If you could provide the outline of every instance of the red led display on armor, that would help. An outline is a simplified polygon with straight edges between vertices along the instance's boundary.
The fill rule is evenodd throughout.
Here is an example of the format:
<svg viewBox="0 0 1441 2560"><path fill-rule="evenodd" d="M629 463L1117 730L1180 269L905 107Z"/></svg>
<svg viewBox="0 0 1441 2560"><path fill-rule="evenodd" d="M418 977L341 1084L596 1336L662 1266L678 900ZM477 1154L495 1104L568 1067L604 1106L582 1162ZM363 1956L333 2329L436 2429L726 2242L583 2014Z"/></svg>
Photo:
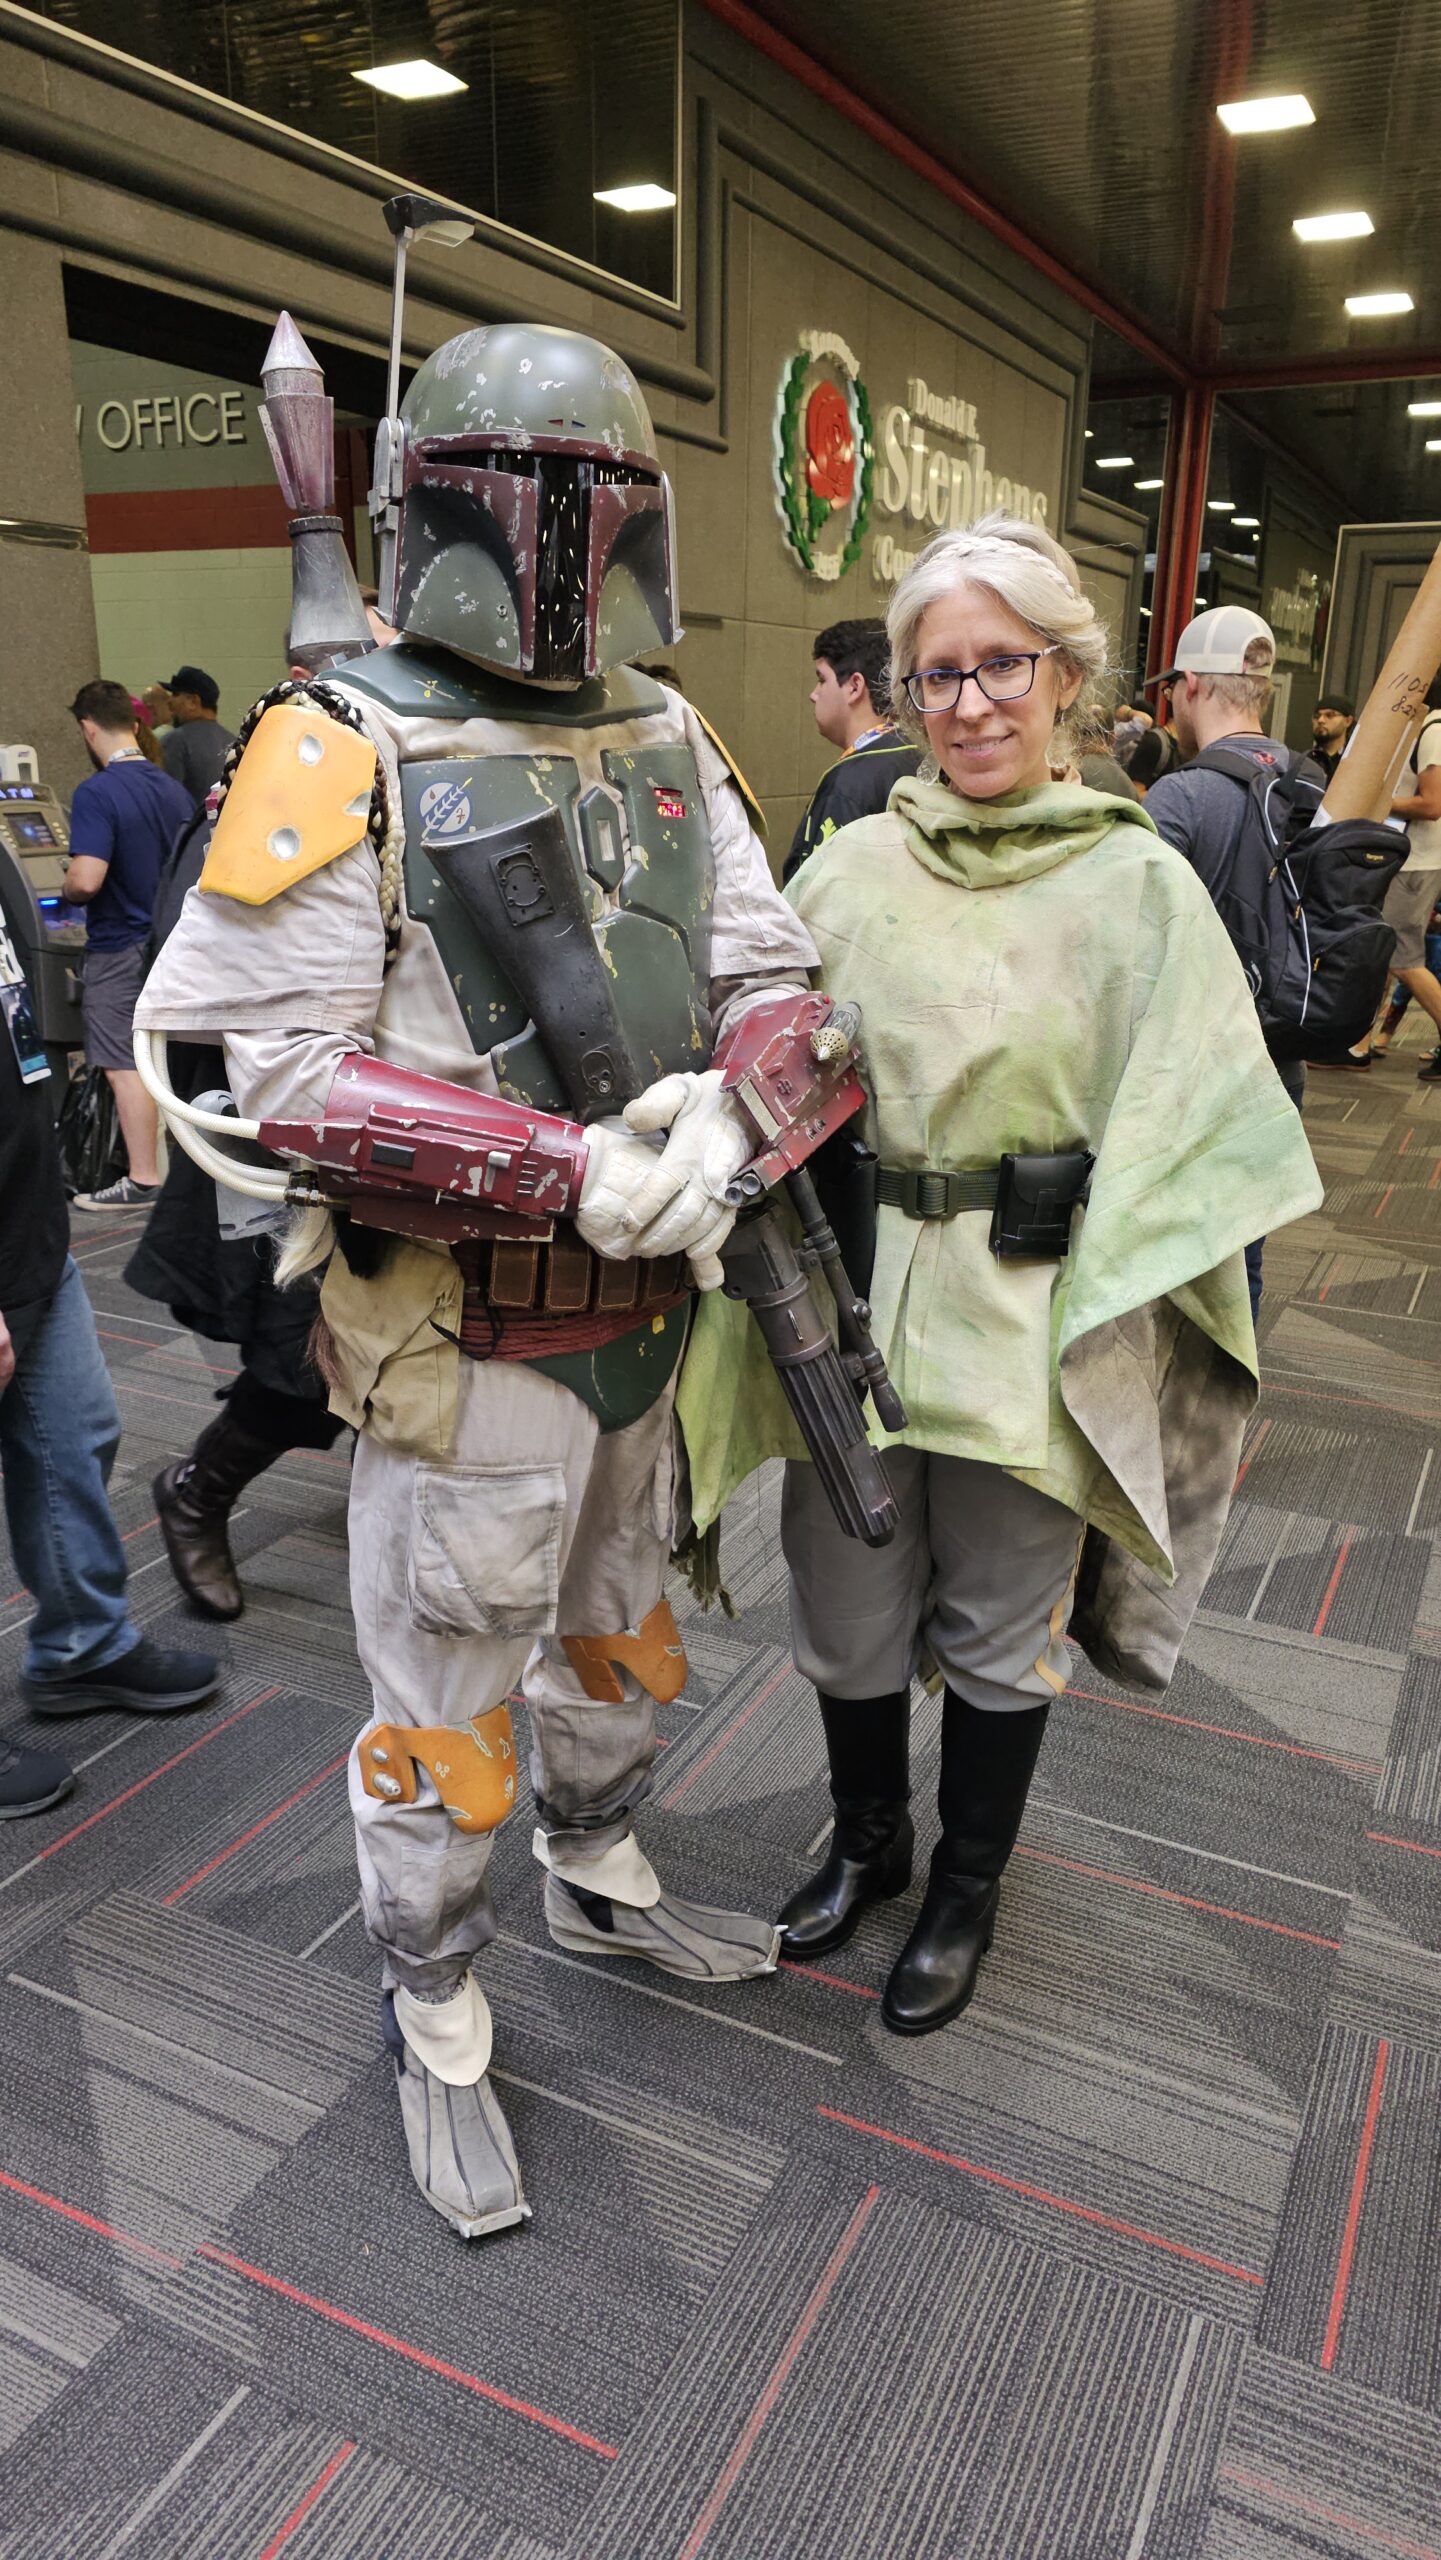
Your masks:
<svg viewBox="0 0 1441 2560"><path fill-rule="evenodd" d="M683 795L672 788L658 784L652 784L658 816L666 820L682 820L686 815L686 804Z"/></svg>

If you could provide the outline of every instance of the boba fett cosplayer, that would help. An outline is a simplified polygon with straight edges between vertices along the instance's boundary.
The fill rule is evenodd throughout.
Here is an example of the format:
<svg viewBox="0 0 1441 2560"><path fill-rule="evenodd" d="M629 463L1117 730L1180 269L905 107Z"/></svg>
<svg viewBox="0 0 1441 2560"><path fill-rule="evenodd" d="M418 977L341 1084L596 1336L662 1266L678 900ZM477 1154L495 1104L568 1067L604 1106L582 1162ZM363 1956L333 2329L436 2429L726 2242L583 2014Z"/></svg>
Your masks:
<svg viewBox="0 0 1441 2560"><path fill-rule="evenodd" d="M671 498L637 382L608 349L566 330L503 325L466 331L430 356L380 433L374 498L395 646L373 649L329 504L330 411L313 358L284 316L266 362L267 430L290 508L297 571L289 658L316 671L257 704L234 751L205 868L137 1010L137 1058L181 1142L231 1184L291 1203L281 1276L329 1256L321 1301L336 1408L359 1427L350 1506L351 1582L358 1647L375 1702L349 1762L365 1918L384 1961L384 2016L414 2176L428 2202L467 2238L502 2229L528 2214L511 2138L488 2072L492 2019L473 1964L495 1932L486 1876L494 1832L517 1795L508 1692L521 1685L531 1725L535 1838L550 1936L571 1953L637 1957L683 1979L737 1981L774 1969L772 1923L683 1901L657 1878L634 1828L651 1783L656 1703L680 1694L686 1661L663 1590L677 1505L673 1401L694 1287L726 1286L762 1303L800 1412L826 1407L815 1435L861 1536L888 1534L888 1493L859 1419L860 1353L845 1374L764 1208L770 1183L808 1184L804 1160L861 1105L852 1028L807 987L813 944L773 886L741 781L690 706L628 663L678 639ZM176 1105L164 1071L165 1034L221 1036L237 1115ZM842 1341L862 1342L841 1274Z"/></svg>

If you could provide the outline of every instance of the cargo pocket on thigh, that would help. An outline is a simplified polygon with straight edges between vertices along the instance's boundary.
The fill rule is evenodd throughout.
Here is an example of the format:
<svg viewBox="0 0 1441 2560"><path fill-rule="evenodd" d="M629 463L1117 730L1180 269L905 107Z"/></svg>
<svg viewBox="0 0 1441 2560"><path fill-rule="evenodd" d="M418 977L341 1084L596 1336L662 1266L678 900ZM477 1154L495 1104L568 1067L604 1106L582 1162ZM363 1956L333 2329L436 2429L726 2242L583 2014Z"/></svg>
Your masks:
<svg viewBox="0 0 1441 2560"><path fill-rule="evenodd" d="M502 1468L418 1466L415 1471L407 1570L407 1599L412 1625L439 1637L488 1634L506 1638L542 1634L555 1626L566 1491L564 1472L559 1466Z"/></svg>

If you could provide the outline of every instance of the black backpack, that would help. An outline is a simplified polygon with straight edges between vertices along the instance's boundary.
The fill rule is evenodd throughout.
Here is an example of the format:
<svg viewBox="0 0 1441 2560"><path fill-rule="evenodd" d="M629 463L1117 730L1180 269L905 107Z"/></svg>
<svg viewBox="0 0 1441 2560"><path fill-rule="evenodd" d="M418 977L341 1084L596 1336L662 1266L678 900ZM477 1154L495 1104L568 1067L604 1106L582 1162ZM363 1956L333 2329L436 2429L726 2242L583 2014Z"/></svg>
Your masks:
<svg viewBox="0 0 1441 2560"><path fill-rule="evenodd" d="M1382 999L1397 934L1380 914L1387 890L1407 857L1407 837L1400 831L1369 819L1314 824L1325 786L1318 768L1304 755L1281 762L1285 749L1264 762L1226 746L1202 749L1188 769L1222 772L1248 794L1243 822L1225 866L1207 879L1213 901L1245 969L1268 1047L1277 1059L1335 1061L1367 1034Z"/></svg>

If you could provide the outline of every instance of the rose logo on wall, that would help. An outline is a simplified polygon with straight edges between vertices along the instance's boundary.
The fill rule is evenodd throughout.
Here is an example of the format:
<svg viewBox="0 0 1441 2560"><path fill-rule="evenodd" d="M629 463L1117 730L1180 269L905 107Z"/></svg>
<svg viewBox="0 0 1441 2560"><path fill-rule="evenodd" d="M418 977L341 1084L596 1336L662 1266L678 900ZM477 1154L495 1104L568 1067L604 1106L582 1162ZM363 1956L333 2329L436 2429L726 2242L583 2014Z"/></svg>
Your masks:
<svg viewBox="0 0 1441 2560"><path fill-rule="evenodd" d="M777 508L789 543L806 572L825 581L836 581L859 555L870 511L875 459L871 406L856 360L845 341L830 332L802 332L799 352L787 362L781 377L774 426L774 459Z"/></svg>

